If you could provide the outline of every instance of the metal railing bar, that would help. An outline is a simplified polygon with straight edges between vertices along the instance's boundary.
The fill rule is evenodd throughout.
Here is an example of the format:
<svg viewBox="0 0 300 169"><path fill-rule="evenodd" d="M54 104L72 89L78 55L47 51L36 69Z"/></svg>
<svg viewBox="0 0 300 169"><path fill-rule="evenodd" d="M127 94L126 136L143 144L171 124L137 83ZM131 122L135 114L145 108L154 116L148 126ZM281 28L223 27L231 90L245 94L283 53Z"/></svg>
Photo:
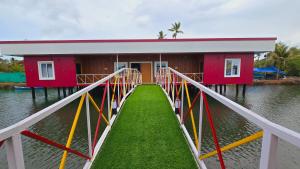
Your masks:
<svg viewBox="0 0 300 169"><path fill-rule="evenodd" d="M17 133L19 133L24 130L55 112L71 102L78 98L82 95L97 87L99 85L117 75L121 72L127 69L123 68L94 83L61 100L51 105L24 119L6 128L0 130L0 140L4 140L8 138Z"/></svg>
<svg viewBox="0 0 300 169"><path fill-rule="evenodd" d="M172 72L176 73L178 76L192 84L199 89L207 94L220 102L237 113L253 123L257 125L265 130L268 130L275 135L284 140L298 147L300 147L300 133L298 133L285 127L284 127L272 122L265 118L246 108L240 105L221 95L213 91L201 84L184 75L177 71L171 68L169 68Z"/></svg>

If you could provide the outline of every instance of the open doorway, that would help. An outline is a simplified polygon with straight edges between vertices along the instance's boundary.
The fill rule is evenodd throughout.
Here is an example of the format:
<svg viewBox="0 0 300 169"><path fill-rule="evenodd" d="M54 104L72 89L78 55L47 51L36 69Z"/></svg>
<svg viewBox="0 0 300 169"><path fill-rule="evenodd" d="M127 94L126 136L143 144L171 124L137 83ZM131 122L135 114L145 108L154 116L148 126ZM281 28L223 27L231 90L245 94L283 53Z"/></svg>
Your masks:
<svg viewBox="0 0 300 169"><path fill-rule="evenodd" d="M142 76L143 83L152 83L152 62L131 62L130 65L131 68L134 68L141 72Z"/></svg>
<svg viewBox="0 0 300 169"><path fill-rule="evenodd" d="M82 65L80 63L76 63L76 74L81 74L82 72Z"/></svg>

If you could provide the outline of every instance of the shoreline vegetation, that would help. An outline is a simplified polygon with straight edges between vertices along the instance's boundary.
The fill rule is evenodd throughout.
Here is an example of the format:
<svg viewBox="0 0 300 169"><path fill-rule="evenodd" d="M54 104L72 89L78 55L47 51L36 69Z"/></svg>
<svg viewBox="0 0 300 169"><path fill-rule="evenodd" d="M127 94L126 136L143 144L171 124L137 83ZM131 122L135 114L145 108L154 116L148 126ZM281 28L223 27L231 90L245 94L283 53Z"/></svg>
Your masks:
<svg viewBox="0 0 300 169"><path fill-rule="evenodd" d="M287 77L287 78L275 80L253 80L253 85L300 85L300 77Z"/></svg>
<svg viewBox="0 0 300 169"><path fill-rule="evenodd" d="M25 87L26 85L26 83L20 83L6 82L0 82L0 89L14 89L14 86L18 86Z"/></svg>

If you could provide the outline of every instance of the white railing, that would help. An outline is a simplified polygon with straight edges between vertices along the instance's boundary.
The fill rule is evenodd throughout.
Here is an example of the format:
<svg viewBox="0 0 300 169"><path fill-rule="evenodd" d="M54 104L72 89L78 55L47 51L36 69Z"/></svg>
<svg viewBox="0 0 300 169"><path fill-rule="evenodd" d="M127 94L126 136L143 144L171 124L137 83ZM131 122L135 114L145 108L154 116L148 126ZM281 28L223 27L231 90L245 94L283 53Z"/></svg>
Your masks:
<svg viewBox="0 0 300 169"><path fill-rule="evenodd" d="M203 81L203 73L180 73L182 74L197 82L202 83ZM160 73L159 71L155 73L155 81L157 84L160 80L161 79L163 78L164 80L164 76L168 76L168 73L165 73L166 69L167 68L162 68ZM175 79L175 82L178 83L180 82L180 79ZM170 72L171 76L172 76L172 74L174 73Z"/></svg>
<svg viewBox="0 0 300 169"><path fill-rule="evenodd" d="M97 81L109 75L110 74L76 74L76 78L78 86L79 85L83 85L95 83Z"/></svg>
<svg viewBox="0 0 300 169"><path fill-rule="evenodd" d="M28 131L27 129L31 126L44 119L58 110L77 99L81 98L77 111L76 115L74 119L68 140L72 140L72 136L71 131L74 135L75 128L72 132L74 124L76 128L77 121L76 119L78 111L80 113L82 105L85 99L87 118L87 127L89 152L88 159L84 167L88 169L91 164L102 144L106 136L110 129L110 127L114 121L116 115L111 114L112 105L113 101L118 100L118 106L117 110L119 110L126 98L135 88L138 84L142 83L141 78L141 73L134 69L124 68L113 73L105 77L77 92L28 117L15 124L8 127L0 130L0 145L4 142L7 151L7 158L9 169L25 169L23 154L21 134L24 134L24 131ZM91 95L89 95L89 92L101 84L106 84L106 89L110 89L109 85L114 85L115 92L113 91L110 95L110 90L106 90L106 95L102 94L107 97L107 111L108 117L106 122L107 126L101 136L99 140L95 140L97 141L95 146L92 145L91 131L90 120L90 105L89 107L90 101L100 114L101 108L100 110L98 106L94 101ZM66 148L70 148L67 143L64 150L64 154L67 154ZM64 162L61 162L60 168L64 168ZM109 80L114 82L114 84L110 84Z"/></svg>
<svg viewBox="0 0 300 169"><path fill-rule="evenodd" d="M157 82L160 84L168 98L171 105L175 110L175 102L174 89L176 84L174 79L180 79L181 86L181 100L184 100L184 93L187 88L185 83L188 83L199 89L200 94L199 122L198 131L194 135L194 136L198 134L198 142L193 142L196 140L195 137L191 137L187 131L185 126L183 122L183 102L181 102L180 111L180 115L178 115L178 119L184 132L187 139L195 157L201 168L206 168L204 161L199 158L204 155L201 151L202 122L203 114L203 109L207 108L207 104L206 95L208 95L232 110L248 120L249 121L255 124L263 130L262 143L260 162L259 169L272 169L276 168L276 157L276 153L278 146L278 140L279 138L283 140L300 148L300 134L294 131L274 123L246 108L217 93L183 74L171 68L166 69L161 71L162 75L160 79Z"/></svg>
<svg viewBox="0 0 300 169"><path fill-rule="evenodd" d="M76 77L77 85L87 85L92 84L109 75L110 74L76 74ZM129 70L133 71L136 69L126 68ZM139 78L142 79L141 75L141 73ZM112 79L110 81L112 84ZM122 76L122 74L119 75Z"/></svg>

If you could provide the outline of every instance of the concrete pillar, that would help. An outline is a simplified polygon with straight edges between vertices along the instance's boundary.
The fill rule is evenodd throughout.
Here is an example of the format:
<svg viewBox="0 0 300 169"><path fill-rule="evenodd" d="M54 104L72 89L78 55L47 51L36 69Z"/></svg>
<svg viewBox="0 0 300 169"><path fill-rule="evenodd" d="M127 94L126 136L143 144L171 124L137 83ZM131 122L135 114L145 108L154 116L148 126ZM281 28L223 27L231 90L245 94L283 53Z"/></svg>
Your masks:
<svg viewBox="0 0 300 169"><path fill-rule="evenodd" d="M57 89L59 99L61 97L60 92L60 88L58 87Z"/></svg>
<svg viewBox="0 0 300 169"><path fill-rule="evenodd" d="M31 87L32 93L32 98L35 99L36 97L35 92L35 88L33 87Z"/></svg>
<svg viewBox="0 0 300 169"><path fill-rule="evenodd" d="M240 85L236 84L236 96L238 96L239 92L239 86Z"/></svg>
<svg viewBox="0 0 300 169"><path fill-rule="evenodd" d="M63 96L66 97L66 89L67 88L63 87Z"/></svg>
<svg viewBox="0 0 300 169"><path fill-rule="evenodd" d="M44 87L44 90L45 98L48 98L47 87Z"/></svg>
<svg viewBox="0 0 300 169"><path fill-rule="evenodd" d="M243 94L242 92L243 96L244 97L245 97L246 89L246 84L244 84L243 87L243 92L242 90Z"/></svg>

